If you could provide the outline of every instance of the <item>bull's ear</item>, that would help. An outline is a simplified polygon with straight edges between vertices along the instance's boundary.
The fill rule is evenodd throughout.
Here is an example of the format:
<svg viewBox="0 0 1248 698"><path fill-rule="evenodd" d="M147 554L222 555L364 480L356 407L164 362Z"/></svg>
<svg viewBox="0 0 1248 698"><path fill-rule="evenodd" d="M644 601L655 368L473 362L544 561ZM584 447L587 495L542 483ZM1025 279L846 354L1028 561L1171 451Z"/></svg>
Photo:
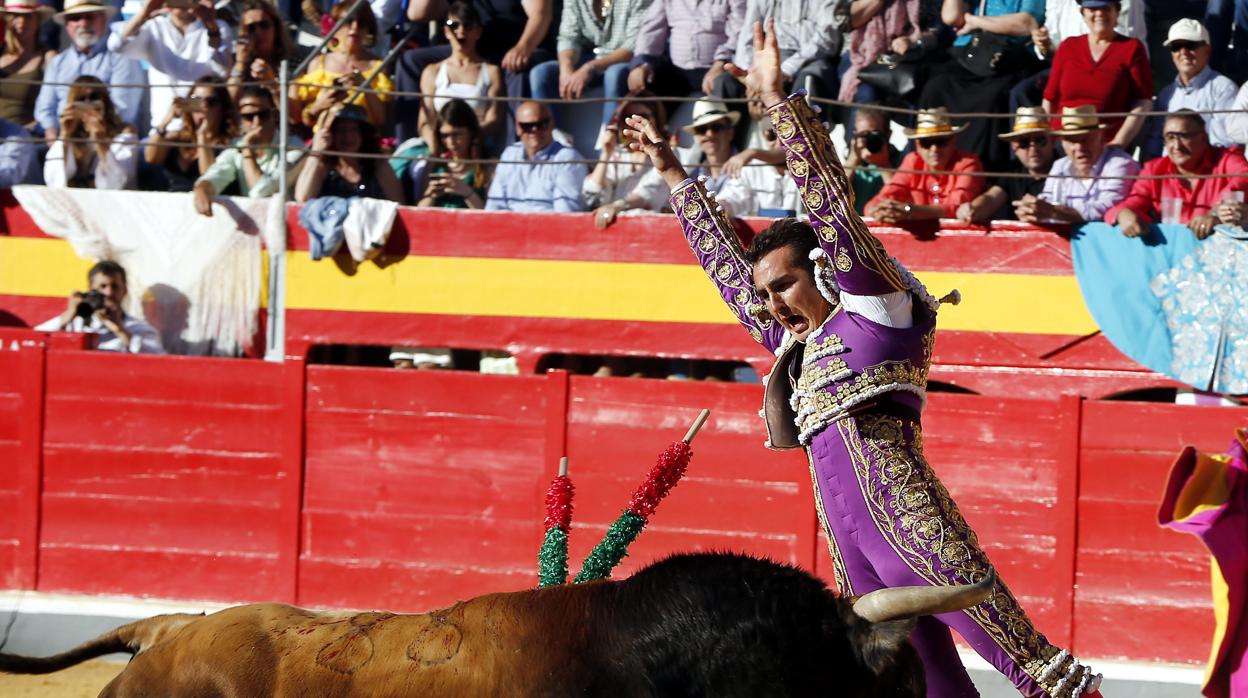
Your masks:
<svg viewBox="0 0 1248 698"><path fill-rule="evenodd" d="M917 622L914 617L871 624L869 633L862 644L862 658L865 665L878 676L894 667Z"/></svg>

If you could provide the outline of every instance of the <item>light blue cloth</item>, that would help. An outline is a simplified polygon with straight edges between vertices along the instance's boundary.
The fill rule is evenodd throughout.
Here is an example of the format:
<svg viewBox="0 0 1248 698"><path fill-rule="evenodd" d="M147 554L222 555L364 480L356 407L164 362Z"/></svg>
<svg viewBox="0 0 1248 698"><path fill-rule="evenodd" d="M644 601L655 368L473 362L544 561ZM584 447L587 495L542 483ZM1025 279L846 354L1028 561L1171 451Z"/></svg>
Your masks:
<svg viewBox="0 0 1248 698"><path fill-rule="evenodd" d="M110 85L146 85L146 73L138 61L107 50L107 37L102 37L94 47L84 54L71 45L53 58L43 75L44 83L37 97L34 112L35 117L42 129L59 128L59 117L68 95L68 83L83 75L91 75ZM110 88L109 93L122 120L136 127L140 133L146 132L148 121L147 114L143 112L145 90L141 87L133 88ZM46 83L66 83L60 85Z"/></svg>
<svg viewBox="0 0 1248 698"><path fill-rule="evenodd" d="M588 175L586 164L566 162L583 159L576 150L555 141L539 152L530 161L521 142L515 143L505 149L500 159L521 164L499 164L488 192L486 209L528 212L576 212L584 210L581 194L581 185ZM542 161L547 161L567 164L535 164Z"/></svg>
<svg viewBox="0 0 1248 698"><path fill-rule="evenodd" d="M20 125L4 119L0 119L0 188L9 188L21 184L43 184L42 169L39 161L37 144L21 141L31 138L31 134Z"/></svg>
<svg viewBox="0 0 1248 698"><path fill-rule="evenodd" d="M332 256L344 242L343 223L349 212L350 200L342 197L331 197L314 198L305 203L299 213L300 222L309 234L309 251L313 261Z"/></svg>
<svg viewBox="0 0 1248 698"><path fill-rule="evenodd" d="M1141 238L1127 238L1115 227L1097 222L1078 227L1071 239L1074 267L1085 303L1104 335L1124 354L1146 367L1201 390L1234 393L1248 392L1248 274L1248 242L1220 233L1200 242L1185 225L1153 225Z"/></svg>

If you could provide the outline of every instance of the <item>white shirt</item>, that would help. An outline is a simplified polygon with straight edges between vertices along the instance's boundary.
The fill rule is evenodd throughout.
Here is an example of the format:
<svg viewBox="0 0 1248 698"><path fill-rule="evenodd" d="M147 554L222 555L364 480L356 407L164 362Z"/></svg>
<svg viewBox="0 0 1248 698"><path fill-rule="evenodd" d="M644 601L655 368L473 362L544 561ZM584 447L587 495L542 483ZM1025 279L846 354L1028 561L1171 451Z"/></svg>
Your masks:
<svg viewBox="0 0 1248 698"><path fill-rule="evenodd" d="M138 144L136 136L130 132L124 132L115 137L107 152L107 156L102 160L96 159L94 170L94 188L111 190L134 189L136 184L138 157ZM44 181L47 186L64 188L69 186L69 182L75 179L82 164L75 161L72 149L67 151L63 141L58 139L50 146L44 165ZM94 146L88 146L90 153L95 156Z"/></svg>
<svg viewBox="0 0 1248 698"><path fill-rule="evenodd" d="M752 207L740 215L760 215L760 210L773 209L793 211L796 216L803 212L800 193L793 179L779 172L773 166L762 166L756 161L743 168L740 178L752 193Z"/></svg>
<svg viewBox="0 0 1248 698"><path fill-rule="evenodd" d="M38 331L65 331L91 333L99 335L96 350L133 353L160 354L164 353L158 333L148 323L124 314L123 328L130 337L129 344L123 343L120 337L104 326L98 317L93 315L89 324L79 316L75 316L66 327L61 328L59 315L33 328Z"/></svg>
<svg viewBox="0 0 1248 698"><path fill-rule="evenodd" d="M152 123L159 123L169 111L175 96L187 96L193 81L210 74L225 77L228 73L232 58L232 33L224 22L217 20L217 27L221 34L220 44L215 50L210 46L207 28L198 18L183 31L179 30L166 14L150 18L124 44L118 31L108 37L108 49L132 58L145 61L149 64L148 79L150 87L150 115ZM179 128L181 124L171 124L171 128Z"/></svg>
<svg viewBox="0 0 1248 698"><path fill-rule="evenodd" d="M1248 144L1248 82L1239 89L1231 108L1238 111L1237 113L1225 115L1225 125L1228 136L1233 143L1240 145Z"/></svg>

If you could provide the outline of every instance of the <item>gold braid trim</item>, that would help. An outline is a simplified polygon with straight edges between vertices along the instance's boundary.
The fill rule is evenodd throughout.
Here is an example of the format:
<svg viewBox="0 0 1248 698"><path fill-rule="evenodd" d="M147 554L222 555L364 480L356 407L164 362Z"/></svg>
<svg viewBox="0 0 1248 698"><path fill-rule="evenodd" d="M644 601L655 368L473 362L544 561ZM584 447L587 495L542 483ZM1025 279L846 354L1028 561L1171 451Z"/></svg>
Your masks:
<svg viewBox="0 0 1248 698"><path fill-rule="evenodd" d="M705 272L717 285L729 308L757 342L764 342L763 332L770 330L774 321L759 298L751 283L752 270L745 258L745 254L731 222L699 182L692 180L674 190L670 199L673 209L684 223L688 240Z"/></svg>
<svg viewBox="0 0 1248 698"><path fill-rule="evenodd" d="M801 193L809 215L820 238L832 246L832 261L841 272L849 272L854 262L845 248L851 248L856 260L881 277L898 291L908 288L880 241L873 236L853 207L854 197L843 168L832 147L830 138L803 96L792 96L769 109L773 125L786 151L786 162L791 173L801 180ZM850 238L844 246L839 239L843 231Z"/></svg>

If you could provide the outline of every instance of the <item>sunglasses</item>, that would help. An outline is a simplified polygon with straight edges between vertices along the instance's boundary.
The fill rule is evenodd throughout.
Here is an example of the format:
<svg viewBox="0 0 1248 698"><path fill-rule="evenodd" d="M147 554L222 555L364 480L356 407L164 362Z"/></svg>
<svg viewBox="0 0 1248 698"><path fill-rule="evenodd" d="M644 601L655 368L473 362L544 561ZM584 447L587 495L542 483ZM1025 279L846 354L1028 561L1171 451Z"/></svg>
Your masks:
<svg viewBox="0 0 1248 698"><path fill-rule="evenodd" d="M457 20L446 20L444 24L451 32L456 32L462 27L466 30L473 28L474 25Z"/></svg>
<svg viewBox="0 0 1248 698"><path fill-rule="evenodd" d="M944 147L949 145L952 141L952 137L945 136L947 137L927 138L920 138L915 141L918 148L925 149L933 147Z"/></svg>
<svg viewBox="0 0 1248 698"><path fill-rule="evenodd" d="M239 116L243 121L260 120L267 119L272 113L272 109L263 109L252 112L240 113Z"/></svg>
<svg viewBox="0 0 1248 698"><path fill-rule="evenodd" d="M1178 41L1170 44L1169 48L1170 52L1175 53L1185 50L1193 51L1193 52L1204 46L1204 43L1196 43L1190 42Z"/></svg>
<svg viewBox="0 0 1248 698"><path fill-rule="evenodd" d="M541 119L541 120L530 122L518 122L518 125L522 132L526 133L530 133L546 129L550 124L550 119Z"/></svg>
<svg viewBox="0 0 1248 698"><path fill-rule="evenodd" d="M1043 147L1047 145L1049 141L1048 136L1035 136L1033 137L1024 137L1015 139L1015 141L1018 145L1019 149L1028 149L1034 145L1038 147Z"/></svg>
<svg viewBox="0 0 1248 698"><path fill-rule="evenodd" d="M271 20L266 19L242 25L248 33L264 30L269 30L273 28L273 24Z"/></svg>
<svg viewBox="0 0 1248 698"><path fill-rule="evenodd" d="M713 122L694 127L693 131L695 135L704 135L708 133L718 132L730 128L729 123L722 121Z"/></svg>

